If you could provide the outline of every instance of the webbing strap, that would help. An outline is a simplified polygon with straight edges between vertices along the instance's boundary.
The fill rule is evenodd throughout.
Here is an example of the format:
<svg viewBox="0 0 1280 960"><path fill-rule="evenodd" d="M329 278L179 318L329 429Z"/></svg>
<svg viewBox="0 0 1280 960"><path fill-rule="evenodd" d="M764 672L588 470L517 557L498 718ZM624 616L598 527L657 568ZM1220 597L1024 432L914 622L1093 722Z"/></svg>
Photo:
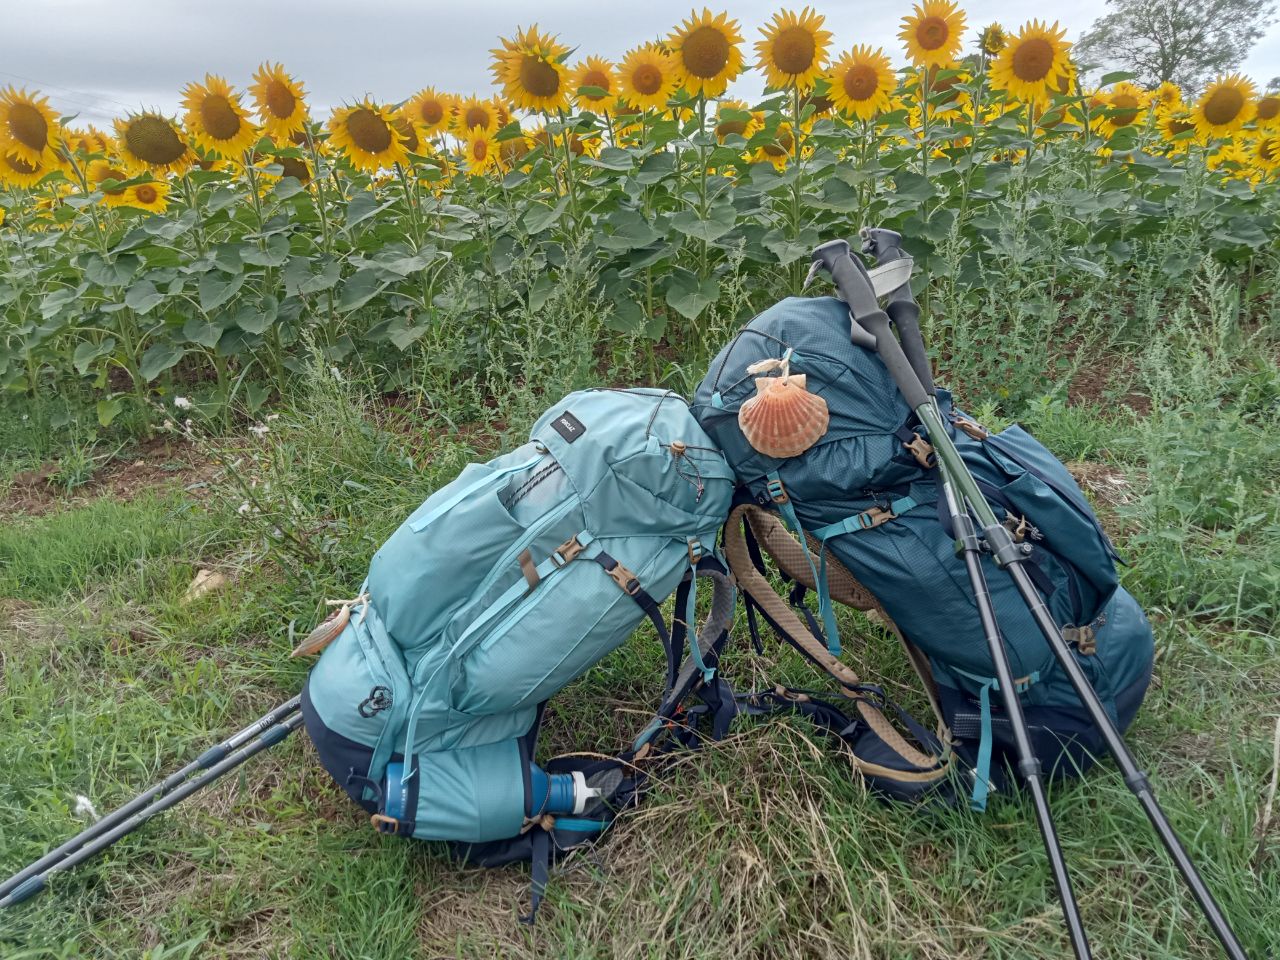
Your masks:
<svg viewBox="0 0 1280 960"><path fill-rule="evenodd" d="M533 468L547 455L544 451L531 460L495 472L462 487L421 517L410 521L409 526L412 531L420 532L463 500L496 484L509 475Z"/></svg>
<svg viewBox="0 0 1280 960"><path fill-rule="evenodd" d="M889 520L898 518L919 504L914 498L907 496L890 502L887 513L880 508L874 508L860 512L833 523L812 531L813 536L824 542L831 537L851 533L855 533L872 529Z"/></svg>
<svg viewBox="0 0 1280 960"><path fill-rule="evenodd" d="M774 471L767 474L767 489L772 500L779 509L785 523L800 543L812 574L819 598L819 611L824 624L827 648L832 655L838 657L841 653L840 637L825 575L825 561L821 577L808 548L806 535L778 473Z"/></svg>
<svg viewBox="0 0 1280 960"><path fill-rule="evenodd" d="M545 894L549 878L551 855L551 838L548 830L535 827L531 837L531 888L529 913L518 918L523 925L531 925L535 922L538 909Z"/></svg>
<svg viewBox="0 0 1280 960"><path fill-rule="evenodd" d="M985 811L990 789L990 771L993 748L993 738L990 696L993 690L998 692L1000 688L997 678L985 678L949 665L948 669L981 685L979 691L980 717L980 739L975 770L975 780L970 799L970 808L979 812ZM1015 682L1015 691L1020 694L1040 679L1039 672L1035 670L1023 680Z"/></svg>
<svg viewBox="0 0 1280 960"><path fill-rule="evenodd" d="M625 591L641 608L653 625L663 645L667 660L667 669L666 692L670 692L679 669L679 650L662 617L659 604L635 581L634 587L630 590ZM590 558L598 564L612 577L620 565L618 561L602 550Z"/></svg>

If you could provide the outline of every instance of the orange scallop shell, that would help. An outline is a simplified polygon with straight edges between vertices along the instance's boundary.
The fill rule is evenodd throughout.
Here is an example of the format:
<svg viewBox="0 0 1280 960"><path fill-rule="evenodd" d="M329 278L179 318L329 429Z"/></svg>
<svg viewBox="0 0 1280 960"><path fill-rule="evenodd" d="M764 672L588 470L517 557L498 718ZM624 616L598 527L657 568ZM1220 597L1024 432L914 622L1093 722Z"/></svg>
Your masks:
<svg viewBox="0 0 1280 960"><path fill-rule="evenodd" d="M829 422L828 405L823 398L807 391L805 374L756 378L757 395L743 404L738 415L739 425L752 448L770 457L781 458L797 456L813 446L826 432Z"/></svg>

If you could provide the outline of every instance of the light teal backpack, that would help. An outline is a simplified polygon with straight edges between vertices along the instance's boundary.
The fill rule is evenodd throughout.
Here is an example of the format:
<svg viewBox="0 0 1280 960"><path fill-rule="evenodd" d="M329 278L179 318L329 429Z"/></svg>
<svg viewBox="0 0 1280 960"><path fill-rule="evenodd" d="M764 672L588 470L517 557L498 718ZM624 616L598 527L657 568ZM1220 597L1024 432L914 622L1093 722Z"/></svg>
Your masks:
<svg viewBox="0 0 1280 960"><path fill-rule="evenodd" d="M311 672L301 703L307 727L326 768L384 833L453 842L457 856L489 865L521 859L533 860L535 905L554 853L595 837L643 786L635 761L690 739L694 716L705 715L721 736L733 711L733 697L713 673L733 615L734 591L714 547L735 487L734 473L678 396L668 391L586 390L566 397L537 422L526 445L483 464L473 464L419 507L376 553L360 595L328 627L335 637ZM626 640L646 617L653 622L667 653L666 693L654 719L620 757L606 761L576 757L535 763L536 738L544 706L557 692ZM708 622L684 652L700 574L710 577L715 589ZM678 613L670 631L661 620L659 604L675 591ZM704 703L685 709L683 699L696 690Z"/></svg>

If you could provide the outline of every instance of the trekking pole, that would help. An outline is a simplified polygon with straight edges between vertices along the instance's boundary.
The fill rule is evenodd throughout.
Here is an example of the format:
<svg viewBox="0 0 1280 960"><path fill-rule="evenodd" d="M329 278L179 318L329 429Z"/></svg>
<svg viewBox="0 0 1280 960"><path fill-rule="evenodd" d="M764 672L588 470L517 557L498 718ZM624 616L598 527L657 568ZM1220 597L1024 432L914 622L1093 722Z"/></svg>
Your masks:
<svg viewBox="0 0 1280 960"><path fill-rule="evenodd" d="M203 768L205 772L162 792L161 783L94 825L96 830L83 833L17 874L5 884L5 895L0 898L0 908L12 906L31 898L46 888L48 876L69 870L106 849L159 813L175 805L257 754L283 740L304 721L301 713L297 712L298 701L296 697L240 733L207 752L205 756L221 750L215 761L198 768L194 762L180 772ZM224 749L232 738L238 742L236 748ZM147 804L148 797L157 797Z"/></svg>
<svg viewBox="0 0 1280 960"><path fill-rule="evenodd" d="M1247 960L1246 954L1156 799L1146 774L1141 770L1064 639L1062 633L1023 566L1030 545L1015 543L1009 531L998 520L952 441L938 409L890 327L890 316L881 309L864 265L851 256L848 242L838 240L825 243L813 251L814 271L826 268L850 309L851 335L856 342L869 336L900 391L925 428L947 478L955 485L959 501L969 505L981 530L981 546L1012 579L1025 604L1117 764L1129 789L1134 793L1169 855L1174 861L1227 955L1234 960ZM908 346L913 354L923 357L923 344L917 329Z"/></svg>

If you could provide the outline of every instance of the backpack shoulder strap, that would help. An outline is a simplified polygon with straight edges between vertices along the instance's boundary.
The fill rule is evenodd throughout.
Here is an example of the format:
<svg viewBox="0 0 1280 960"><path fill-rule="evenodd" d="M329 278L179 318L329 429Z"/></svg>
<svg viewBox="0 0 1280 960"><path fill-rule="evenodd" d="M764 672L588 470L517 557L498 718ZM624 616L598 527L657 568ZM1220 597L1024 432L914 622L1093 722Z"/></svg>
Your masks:
<svg viewBox="0 0 1280 960"><path fill-rule="evenodd" d="M817 588L803 545L790 534L776 514L748 502L733 509L724 530L724 551L732 574L747 603L759 611L777 634L838 683L841 693L853 704L856 720L872 731L899 764L910 768L910 776L942 776L948 764L950 738L926 658L897 628L873 594L840 562L832 556L825 567L830 598L875 616L898 637L913 667L921 679L936 720L936 734L930 737L915 721L902 722L910 738L902 734L890 717L905 718L905 714L885 697L879 685L865 682L849 665L830 653L815 624L807 625L769 583L763 567L763 557L770 557L784 576L809 589ZM881 775L898 764L859 761L859 768L872 775ZM766 702L810 702L806 699L765 697Z"/></svg>

